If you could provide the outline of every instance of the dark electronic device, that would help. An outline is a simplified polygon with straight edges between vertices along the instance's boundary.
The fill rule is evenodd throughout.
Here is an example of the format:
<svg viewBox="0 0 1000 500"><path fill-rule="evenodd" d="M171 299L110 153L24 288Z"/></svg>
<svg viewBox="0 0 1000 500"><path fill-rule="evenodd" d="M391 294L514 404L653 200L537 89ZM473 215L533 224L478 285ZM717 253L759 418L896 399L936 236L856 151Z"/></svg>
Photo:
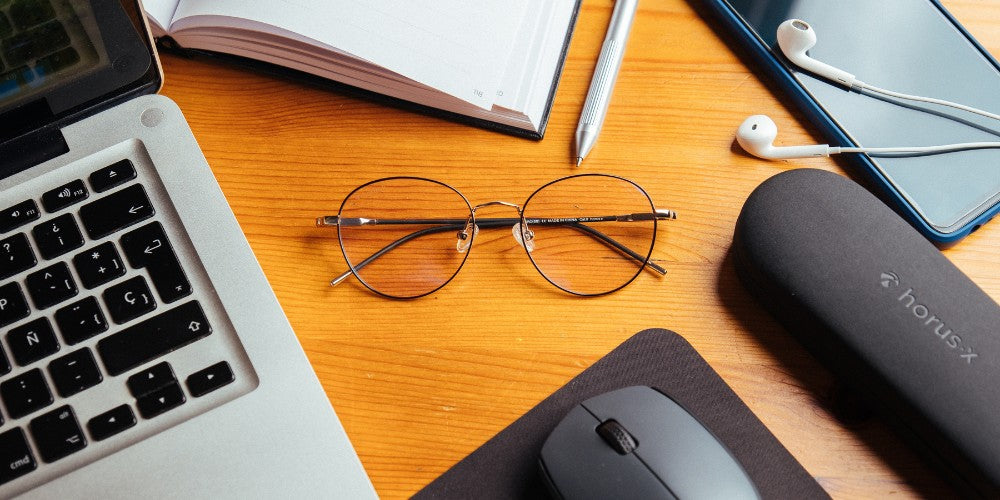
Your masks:
<svg viewBox="0 0 1000 500"><path fill-rule="evenodd" d="M761 184L748 198L737 221L732 252L736 269L743 284L787 329L834 373L854 389L934 461L934 467L972 493L993 497L1000 496L1000 426L995 424L1000 405L1000 307L929 242L880 201L857 184L832 172L799 168L779 174Z"/></svg>
<svg viewBox="0 0 1000 500"><path fill-rule="evenodd" d="M832 145L870 147L923 146L1000 140L1000 121L943 106L860 93L795 66L778 50L776 29L784 21L797 18L808 22L817 33L817 43L807 52L810 57L849 72L868 83L900 92L949 100L1000 114L1000 68L987 51L935 0L848 0L833 2L822 0L691 0L708 10L732 41L821 131ZM928 238L943 245L960 240L1000 212L1000 149L981 149L936 155L873 158L855 153L848 157L870 178L893 207ZM789 146L778 137L777 146Z"/></svg>
<svg viewBox="0 0 1000 500"><path fill-rule="evenodd" d="M631 386L590 398L572 409L552 432L541 448L540 468L553 496L566 499L641 498L725 498L730 499L759 498L758 492L740 464L717 438L680 405L660 392L645 386Z"/></svg>

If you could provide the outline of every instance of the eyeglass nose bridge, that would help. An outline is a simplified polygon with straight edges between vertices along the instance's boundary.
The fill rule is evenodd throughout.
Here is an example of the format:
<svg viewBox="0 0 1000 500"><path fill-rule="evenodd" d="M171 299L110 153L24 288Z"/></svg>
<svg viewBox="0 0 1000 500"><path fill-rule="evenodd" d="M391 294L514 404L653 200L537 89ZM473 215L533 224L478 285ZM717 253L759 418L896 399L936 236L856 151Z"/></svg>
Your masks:
<svg viewBox="0 0 1000 500"><path fill-rule="evenodd" d="M503 206L513 208L517 211L519 219L523 220L523 213L520 205L514 203L498 200L496 200L475 205L471 209L470 216L462 230L458 231L457 235L456 250L461 253L468 251L474 239L478 234L479 228L475 221L476 213L478 209L492 206ZM512 233L518 244L526 248L530 253L534 248L533 241L534 233L520 222L512 225Z"/></svg>

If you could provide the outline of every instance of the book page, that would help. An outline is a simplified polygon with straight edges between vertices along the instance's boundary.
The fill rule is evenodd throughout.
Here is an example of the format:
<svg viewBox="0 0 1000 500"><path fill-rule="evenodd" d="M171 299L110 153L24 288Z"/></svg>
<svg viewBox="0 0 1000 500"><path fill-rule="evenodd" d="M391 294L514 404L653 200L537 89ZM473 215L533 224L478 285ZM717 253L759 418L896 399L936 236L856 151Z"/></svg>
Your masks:
<svg viewBox="0 0 1000 500"><path fill-rule="evenodd" d="M172 19L173 19L179 0L143 0L142 4L143 8L152 27L159 28L160 32L168 33Z"/></svg>
<svg viewBox="0 0 1000 500"><path fill-rule="evenodd" d="M196 24L192 18L198 16L226 16L231 19L218 18L211 21L232 27L254 29L252 24L240 23L240 19L272 26L293 32L333 49L345 52L486 109L493 105L529 0L370 0L363 2L352 0L257 0L253 2L242 0L181 0L173 19L174 29Z"/></svg>

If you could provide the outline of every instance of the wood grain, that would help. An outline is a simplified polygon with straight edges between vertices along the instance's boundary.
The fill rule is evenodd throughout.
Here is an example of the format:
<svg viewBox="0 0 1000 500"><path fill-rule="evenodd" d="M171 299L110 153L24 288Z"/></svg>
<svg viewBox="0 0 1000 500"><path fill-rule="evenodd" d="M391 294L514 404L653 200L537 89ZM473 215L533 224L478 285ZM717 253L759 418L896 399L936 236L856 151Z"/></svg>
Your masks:
<svg viewBox="0 0 1000 500"><path fill-rule="evenodd" d="M814 135L733 54L685 0L647 0L641 4L609 115L597 146L579 170L570 164L572 136L613 3L601 0L584 0L545 140L532 142L447 122L216 63L164 55L165 94L180 103L238 219L380 495L392 499L412 494L632 334L648 327L670 328L685 336L790 451L833 496L839 498L947 495L947 486L879 421L845 422L834 417L829 402L834 386L829 375L742 291L727 256L736 217L749 192L769 176L791 168L810 167L845 173L837 163L826 159L767 162L748 157L732 146L735 127L749 114L766 113L776 119L785 144L808 143ZM345 268L333 231L313 227L315 216L335 213L343 197L358 184L386 175L417 175L448 182L475 202L493 200L519 202L544 182L577 172L604 172L627 177L645 187L657 205L677 210L680 218L661 230L653 257L670 271L662 280L644 273L632 285L610 296L582 300L559 291L539 276L509 233L483 233L458 277L438 293L413 301L386 300L351 280L333 289L326 282ZM944 253L988 293L1000 301L1000 223L993 222ZM952 0L944 2L990 50L1000 55L1000 7L988 1Z"/></svg>

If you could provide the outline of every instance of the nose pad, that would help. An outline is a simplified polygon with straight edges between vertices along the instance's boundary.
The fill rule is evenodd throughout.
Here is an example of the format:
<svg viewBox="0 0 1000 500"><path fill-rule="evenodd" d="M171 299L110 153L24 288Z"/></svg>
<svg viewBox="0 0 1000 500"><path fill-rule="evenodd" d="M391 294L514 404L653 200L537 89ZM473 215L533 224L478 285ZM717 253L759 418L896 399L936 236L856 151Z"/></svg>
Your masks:
<svg viewBox="0 0 1000 500"><path fill-rule="evenodd" d="M457 238L456 249L459 253L463 253L467 252L471 245L474 238L478 235L479 231L478 225L469 223L462 230L457 233ZM470 226L472 230L470 236Z"/></svg>
<svg viewBox="0 0 1000 500"><path fill-rule="evenodd" d="M513 225L512 228L512 233L516 241L529 252L533 251L535 247L534 242L534 232L530 229L520 223Z"/></svg>

